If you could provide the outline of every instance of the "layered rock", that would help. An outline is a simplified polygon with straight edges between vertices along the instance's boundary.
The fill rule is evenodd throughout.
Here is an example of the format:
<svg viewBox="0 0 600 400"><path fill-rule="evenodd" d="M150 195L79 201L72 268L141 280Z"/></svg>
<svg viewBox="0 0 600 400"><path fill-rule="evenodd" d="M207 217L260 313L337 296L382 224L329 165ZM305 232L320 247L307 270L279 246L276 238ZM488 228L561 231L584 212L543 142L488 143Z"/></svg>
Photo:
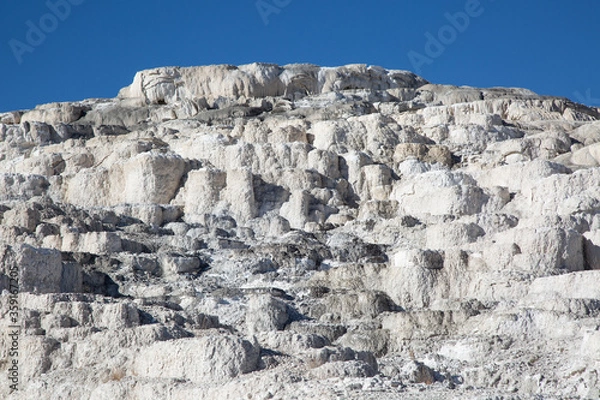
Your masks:
<svg viewBox="0 0 600 400"><path fill-rule="evenodd" d="M481 89L432 84L411 73L361 65L328 68L302 64L284 66L253 64L242 66L173 67L142 71L116 98L41 105L30 111L0 114L0 281L3 330L14 324L8 312L18 277L20 391L11 395L9 386L0 384L0 393L6 398L200 398L344 398L355 399L424 398L596 398L600 389L600 292L600 204L599 111L561 98L543 97L524 89ZM14 357L1 350L0 366L7 369ZM3 336L0 348L8 350L10 338Z"/></svg>

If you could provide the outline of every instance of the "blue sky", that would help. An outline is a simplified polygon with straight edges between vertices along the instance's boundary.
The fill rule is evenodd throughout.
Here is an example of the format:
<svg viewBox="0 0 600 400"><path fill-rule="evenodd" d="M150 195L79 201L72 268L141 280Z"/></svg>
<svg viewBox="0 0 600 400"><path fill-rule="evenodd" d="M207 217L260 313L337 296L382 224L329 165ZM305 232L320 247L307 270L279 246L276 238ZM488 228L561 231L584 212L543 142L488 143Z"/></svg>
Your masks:
<svg viewBox="0 0 600 400"><path fill-rule="evenodd" d="M540 94L562 96L600 107L600 0L578 0L571 2L548 0L431 0L424 1L380 0L223 0L217 1L179 0L3 0L0 5L0 72L1 80L0 111L32 108L36 105L53 101L69 101L95 97L114 97L120 88L129 84L137 70L168 65L242 64L257 61L282 64L300 62L331 66L353 63L362 63L390 68L416 70L430 82L483 87L496 86L526 87Z"/></svg>

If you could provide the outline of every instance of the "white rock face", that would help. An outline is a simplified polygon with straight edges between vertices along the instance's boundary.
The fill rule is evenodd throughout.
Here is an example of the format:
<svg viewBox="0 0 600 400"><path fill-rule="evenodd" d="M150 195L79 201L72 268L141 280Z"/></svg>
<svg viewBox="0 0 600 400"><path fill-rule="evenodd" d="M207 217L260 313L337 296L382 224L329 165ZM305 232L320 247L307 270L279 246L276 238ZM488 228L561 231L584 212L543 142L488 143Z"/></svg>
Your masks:
<svg viewBox="0 0 600 400"><path fill-rule="evenodd" d="M241 374L251 372L257 368L259 349L248 342L225 334L202 336L195 338L172 341L159 342L143 349L135 355L132 368L132 373L143 378L160 378L183 379L193 383L218 382L226 381Z"/></svg>
<svg viewBox="0 0 600 400"><path fill-rule="evenodd" d="M0 383L0 397L26 399L242 399L329 399L598 398L600 387L600 111L564 99L539 96L525 89L482 89L431 84L411 73L361 65L330 68L304 64L286 65L252 64L240 66L171 67L142 71L113 99L47 104L28 111L0 114L0 330L8 332L20 325L18 337L0 336L0 367L6 372L17 360L19 371L18 393ZM7 350L18 344L19 357Z"/></svg>
<svg viewBox="0 0 600 400"><path fill-rule="evenodd" d="M241 98L253 98L276 97L286 95L299 96L316 95L350 89L382 90L409 87L418 87L427 82L421 78L405 71L388 71L382 68L362 65L351 65L334 68L325 68L312 65L289 65L283 68L277 65L259 64L255 63L238 67L225 65L186 68L170 67L139 72L130 86L121 90L119 97L125 99L139 99L149 103L157 104L184 101L195 101L202 99L207 102L222 100L235 103Z"/></svg>

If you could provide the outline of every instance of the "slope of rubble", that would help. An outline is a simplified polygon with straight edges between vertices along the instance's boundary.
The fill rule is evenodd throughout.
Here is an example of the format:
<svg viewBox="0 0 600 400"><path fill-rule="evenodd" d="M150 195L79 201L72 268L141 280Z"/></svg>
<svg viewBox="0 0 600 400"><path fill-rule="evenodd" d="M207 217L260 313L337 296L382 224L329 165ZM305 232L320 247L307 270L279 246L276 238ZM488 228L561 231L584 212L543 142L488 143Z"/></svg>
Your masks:
<svg viewBox="0 0 600 400"><path fill-rule="evenodd" d="M562 98L539 96L525 89L461 87L433 84L411 73L362 65L328 68L305 64L289 65L253 64L143 70L116 98L41 105L32 110L0 114L0 330L12 331L15 278L18 273L18 358L10 355L11 336L0 338L0 368L5 371L18 360L20 391L12 393L7 379L0 384L0 398L61 399L599 399L600 388L600 111Z"/></svg>

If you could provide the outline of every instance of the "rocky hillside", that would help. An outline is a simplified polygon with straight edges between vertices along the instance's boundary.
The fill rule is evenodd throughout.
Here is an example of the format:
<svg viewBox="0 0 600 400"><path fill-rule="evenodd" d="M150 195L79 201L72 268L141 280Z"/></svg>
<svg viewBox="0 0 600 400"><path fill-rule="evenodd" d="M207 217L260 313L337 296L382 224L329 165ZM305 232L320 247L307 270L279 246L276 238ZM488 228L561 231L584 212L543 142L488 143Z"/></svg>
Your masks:
<svg viewBox="0 0 600 400"><path fill-rule="evenodd" d="M41 105L32 110L0 114L0 330L0 368L9 373L0 384L0 398L53 399L599 399L600 390L600 111L562 98L544 97L523 89L457 87L432 84L411 73L361 65L327 68L310 65L252 65L154 69L140 72L116 98Z"/></svg>

